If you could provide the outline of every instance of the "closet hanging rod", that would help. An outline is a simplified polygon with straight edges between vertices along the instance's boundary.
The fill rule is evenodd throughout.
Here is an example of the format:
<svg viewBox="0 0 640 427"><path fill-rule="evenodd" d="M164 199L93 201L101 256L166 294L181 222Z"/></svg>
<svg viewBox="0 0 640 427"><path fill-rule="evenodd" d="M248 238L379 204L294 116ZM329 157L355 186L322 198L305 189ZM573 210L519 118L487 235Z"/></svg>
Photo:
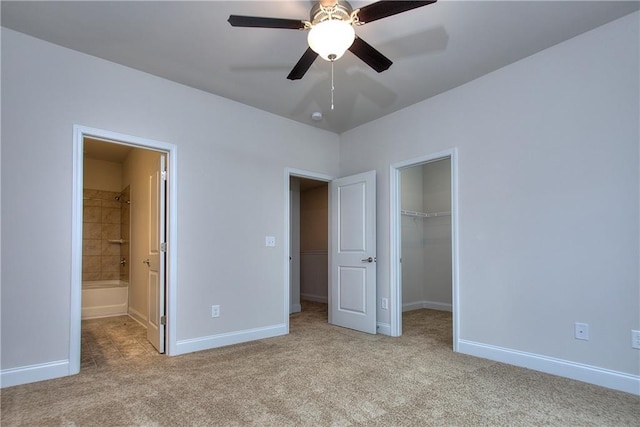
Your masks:
<svg viewBox="0 0 640 427"><path fill-rule="evenodd" d="M417 217L426 218L435 217L450 216L452 212L435 212L427 213L405 210L401 210L401 214L406 216Z"/></svg>

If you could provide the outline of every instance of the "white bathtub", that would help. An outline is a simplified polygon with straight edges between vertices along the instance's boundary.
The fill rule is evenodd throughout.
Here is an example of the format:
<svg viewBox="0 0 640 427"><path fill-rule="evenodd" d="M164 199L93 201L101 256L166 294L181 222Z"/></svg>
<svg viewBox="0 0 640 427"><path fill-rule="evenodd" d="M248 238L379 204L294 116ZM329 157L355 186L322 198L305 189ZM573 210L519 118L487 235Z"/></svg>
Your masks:
<svg viewBox="0 0 640 427"><path fill-rule="evenodd" d="M126 315L128 312L128 282L117 280L109 280L107 281L99 281L83 282L82 287L82 319L86 319Z"/></svg>

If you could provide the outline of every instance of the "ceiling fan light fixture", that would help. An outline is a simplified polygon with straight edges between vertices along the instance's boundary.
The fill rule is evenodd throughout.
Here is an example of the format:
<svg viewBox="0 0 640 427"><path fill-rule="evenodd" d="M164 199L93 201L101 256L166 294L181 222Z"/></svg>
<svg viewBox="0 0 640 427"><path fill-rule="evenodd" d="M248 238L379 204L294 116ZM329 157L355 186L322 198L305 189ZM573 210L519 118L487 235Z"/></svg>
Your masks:
<svg viewBox="0 0 640 427"><path fill-rule="evenodd" d="M350 22L337 19L330 19L318 23L312 27L308 34L308 43L311 49L316 52L319 56L328 61L334 61L340 58L353 43L355 39L355 31Z"/></svg>

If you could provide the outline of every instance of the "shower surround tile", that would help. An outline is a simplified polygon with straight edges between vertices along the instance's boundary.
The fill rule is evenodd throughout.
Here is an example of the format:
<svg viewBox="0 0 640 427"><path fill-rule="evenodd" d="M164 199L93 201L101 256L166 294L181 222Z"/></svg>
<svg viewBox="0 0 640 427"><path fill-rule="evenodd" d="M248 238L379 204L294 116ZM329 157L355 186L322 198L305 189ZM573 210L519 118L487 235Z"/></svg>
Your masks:
<svg viewBox="0 0 640 427"><path fill-rule="evenodd" d="M100 255L103 253L102 244L102 240L94 239L83 239L83 255Z"/></svg>
<svg viewBox="0 0 640 427"><path fill-rule="evenodd" d="M82 276L82 280L83 282L96 281L102 280L101 277L101 273L99 272L87 272L83 271Z"/></svg>
<svg viewBox="0 0 640 427"><path fill-rule="evenodd" d="M120 258L118 255L114 256L106 256L102 255L101 258L101 271L103 272L110 271L114 271L119 272L120 268Z"/></svg>
<svg viewBox="0 0 640 427"><path fill-rule="evenodd" d="M102 208L99 206L88 206L84 208L83 217L83 222L92 223L102 223Z"/></svg>
<svg viewBox="0 0 640 427"><path fill-rule="evenodd" d="M101 273L100 280L104 280L103 281L107 280L111 281L112 280L119 280L120 276L120 275L119 271L102 271Z"/></svg>
<svg viewBox="0 0 640 427"><path fill-rule="evenodd" d="M87 189L83 190L83 281L110 280L128 280L128 268L123 267L120 263L123 255L120 243L109 242L122 239L121 231L123 227L121 223L124 217L123 200L123 194L117 192ZM128 218L130 205L126 204L126 214ZM126 252L128 258L128 243ZM127 217L127 230L129 222Z"/></svg>
<svg viewBox="0 0 640 427"><path fill-rule="evenodd" d="M95 199L100 200L99 194L99 190L85 189L83 191L83 197L86 199Z"/></svg>
<svg viewBox="0 0 640 427"><path fill-rule="evenodd" d="M83 272L90 272L92 273L101 271L101 256L97 255L98 256L86 255L83 254L83 260L82 264Z"/></svg>
<svg viewBox="0 0 640 427"><path fill-rule="evenodd" d="M104 224L118 224L118 231L120 231L120 226L121 218L120 209L110 208L106 208L102 207L102 215L101 222Z"/></svg>
<svg viewBox="0 0 640 427"><path fill-rule="evenodd" d="M101 203L101 207L104 208L113 208L118 209L119 212L121 207L121 202L116 200L102 200Z"/></svg>
<svg viewBox="0 0 640 427"><path fill-rule="evenodd" d="M98 199L90 198L84 198L83 201L83 207L99 207L102 205L102 201Z"/></svg>
<svg viewBox="0 0 640 427"><path fill-rule="evenodd" d="M120 245L119 243L114 243L107 240L101 240L103 241L98 241L102 243L101 244L100 254L103 255L108 256L110 255L121 256Z"/></svg>
<svg viewBox="0 0 640 427"><path fill-rule="evenodd" d="M103 222L102 227L102 239L105 240L115 240L120 239L120 224L104 224Z"/></svg>
<svg viewBox="0 0 640 427"><path fill-rule="evenodd" d="M107 191L101 190L97 190L98 192L98 198L105 201L117 201L116 198L120 196L120 192Z"/></svg>
<svg viewBox="0 0 640 427"><path fill-rule="evenodd" d="M99 223L91 223L83 222L83 239L91 239L102 240L102 225Z"/></svg>

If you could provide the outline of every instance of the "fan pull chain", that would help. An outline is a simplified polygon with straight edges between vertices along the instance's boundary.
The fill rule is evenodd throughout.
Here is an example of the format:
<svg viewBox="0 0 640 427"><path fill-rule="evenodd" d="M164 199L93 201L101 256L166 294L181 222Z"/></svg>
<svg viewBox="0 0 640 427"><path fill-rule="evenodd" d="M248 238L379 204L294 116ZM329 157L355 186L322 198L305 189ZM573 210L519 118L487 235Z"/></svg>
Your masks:
<svg viewBox="0 0 640 427"><path fill-rule="evenodd" d="M331 110L334 110L334 89L335 91L334 84L334 61L331 61Z"/></svg>
<svg viewBox="0 0 640 427"><path fill-rule="evenodd" d="M331 110L334 110L334 63L337 58L338 57L334 54L330 54L329 56L328 54L328 58L331 63Z"/></svg>

